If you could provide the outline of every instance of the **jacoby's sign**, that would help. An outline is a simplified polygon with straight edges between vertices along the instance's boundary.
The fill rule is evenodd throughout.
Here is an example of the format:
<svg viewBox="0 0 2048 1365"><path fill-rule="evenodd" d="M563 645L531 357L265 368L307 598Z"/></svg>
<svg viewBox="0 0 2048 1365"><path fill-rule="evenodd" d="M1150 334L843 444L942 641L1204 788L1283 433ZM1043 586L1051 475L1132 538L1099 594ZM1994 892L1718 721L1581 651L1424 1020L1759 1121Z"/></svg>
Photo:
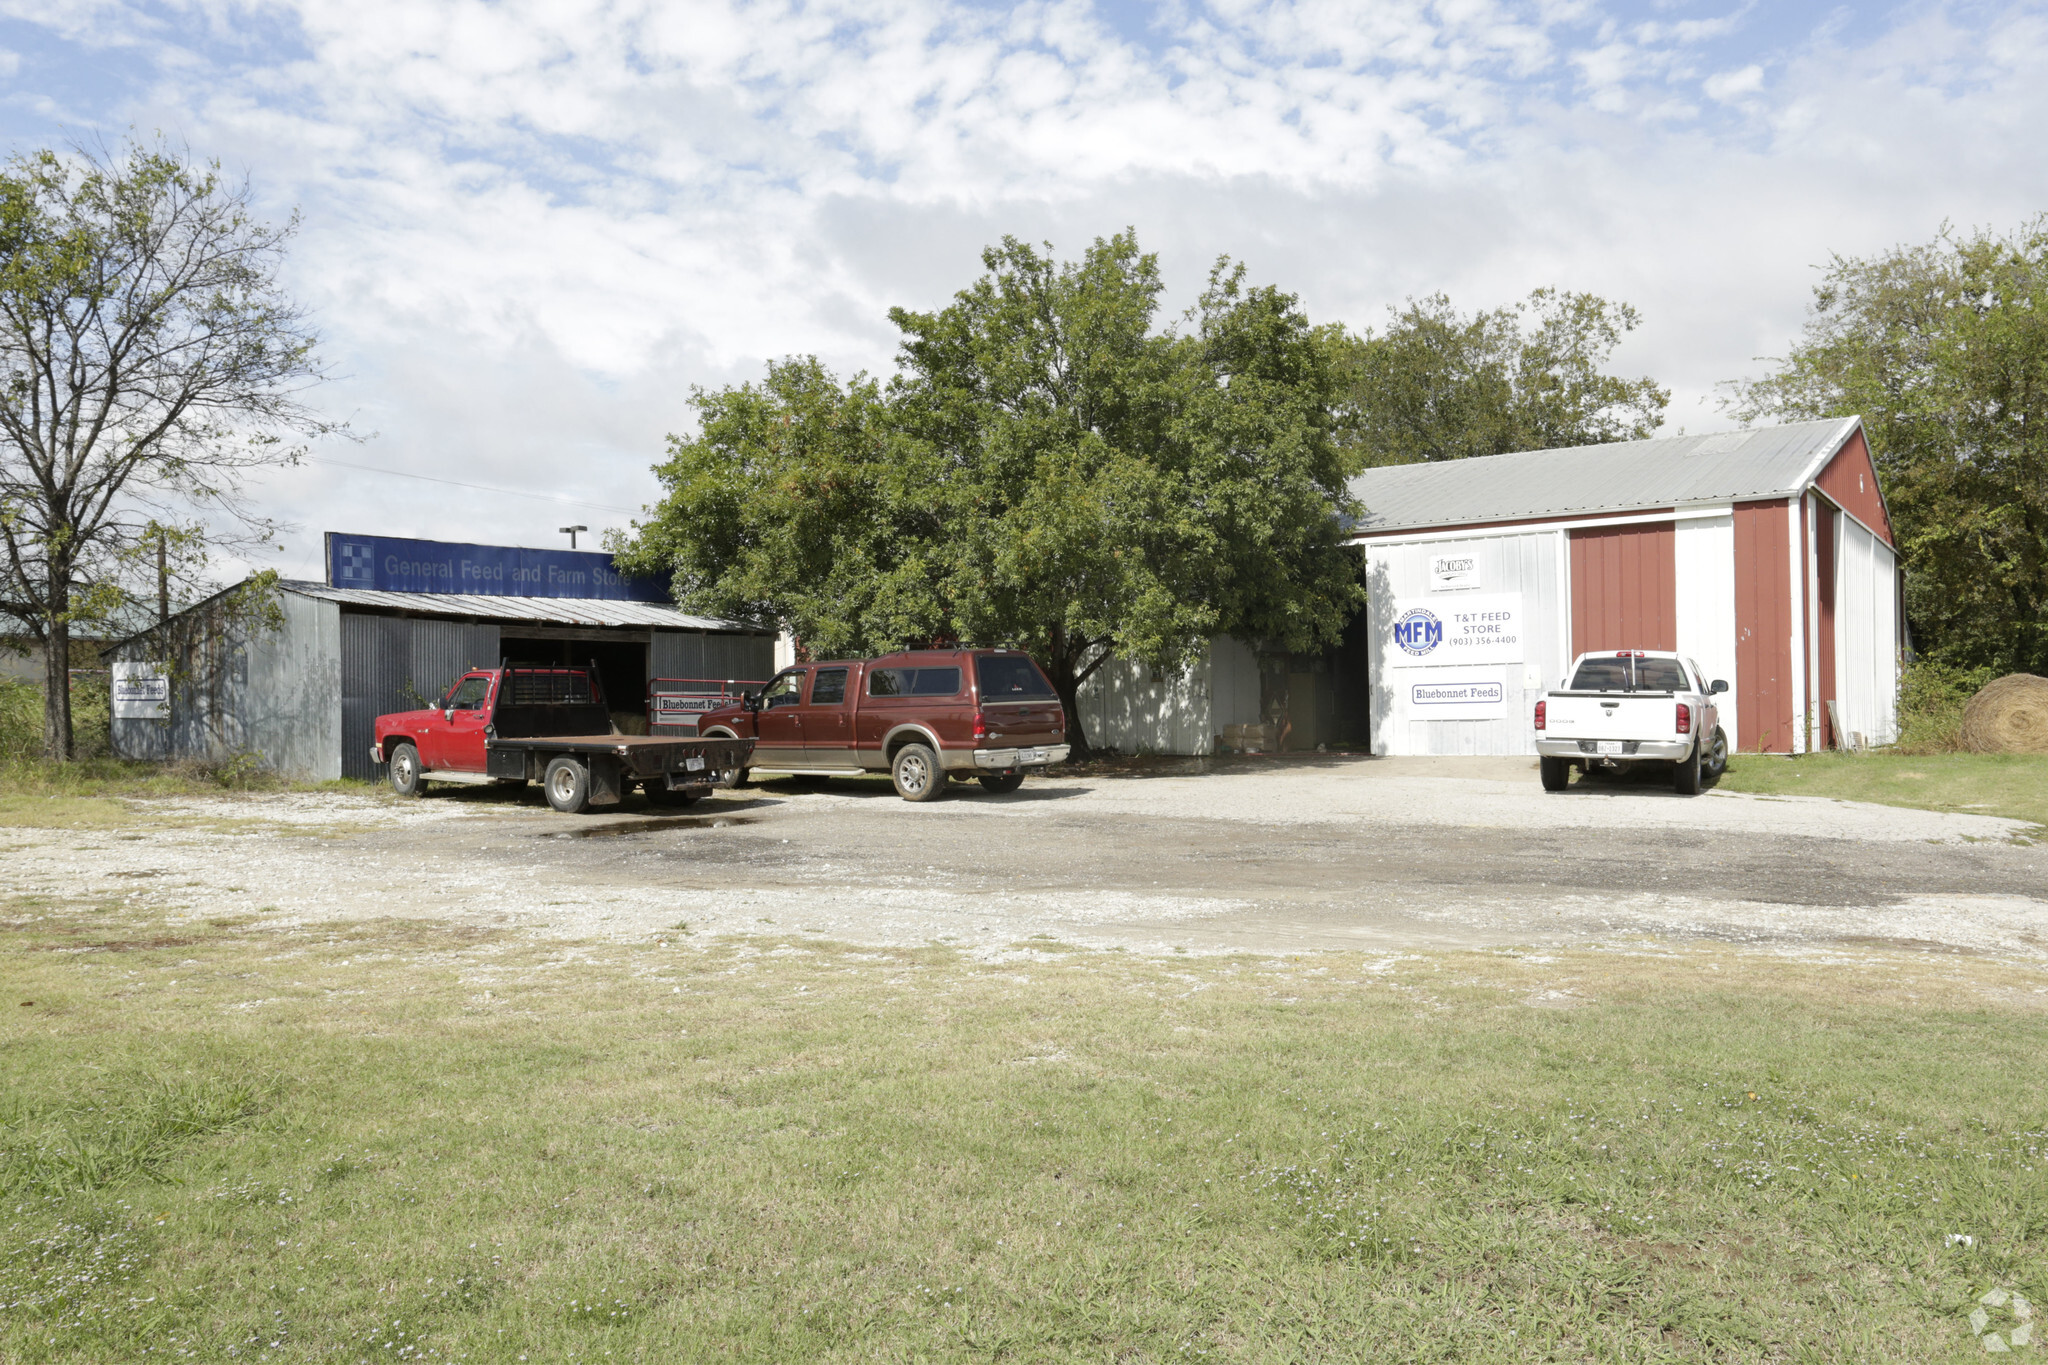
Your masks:
<svg viewBox="0 0 2048 1365"><path fill-rule="evenodd" d="M1430 590L1435 591L1470 590L1482 587L1478 558L1475 550L1462 553L1432 555L1430 562Z"/></svg>
<svg viewBox="0 0 2048 1365"><path fill-rule="evenodd" d="M1389 668L1406 668L1480 664L1519 663L1524 659L1525 639L1522 593L1471 594L1448 597L1395 599L1391 635L1383 655Z"/></svg>

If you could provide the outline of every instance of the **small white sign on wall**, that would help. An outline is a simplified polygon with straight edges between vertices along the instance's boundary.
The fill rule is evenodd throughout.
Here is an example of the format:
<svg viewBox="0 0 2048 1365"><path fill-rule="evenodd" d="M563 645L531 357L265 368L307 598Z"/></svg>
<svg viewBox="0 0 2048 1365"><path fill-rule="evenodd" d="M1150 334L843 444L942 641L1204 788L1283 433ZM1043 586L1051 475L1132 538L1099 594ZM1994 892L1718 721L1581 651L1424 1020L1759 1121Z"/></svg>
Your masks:
<svg viewBox="0 0 2048 1365"><path fill-rule="evenodd" d="M1522 593L1395 599L1393 626L1383 656L1389 669L1523 662L1526 647Z"/></svg>
<svg viewBox="0 0 2048 1365"><path fill-rule="evenodd" d="M114 662L111 668L111 683L113 716L118 719L165 719L168 715L169 681L158 665L144 662Z"/></svg>
<svg viewBox="0 0 2048 1365"><path fill-rule="evenodd" d="M1409 674L1404 682L1413 719L1430 720L1499 718L1507 713L1507 690L1499 669L1480 672L1442 670Z"/></svg>
<svg viewBox="0 0 2048 1365"><path fill-rule="evenodd" d="M1482 585L1477 552L1473 551L1432 555L1430 562L1430 590L1434 592L1479 589Z"/></svg>

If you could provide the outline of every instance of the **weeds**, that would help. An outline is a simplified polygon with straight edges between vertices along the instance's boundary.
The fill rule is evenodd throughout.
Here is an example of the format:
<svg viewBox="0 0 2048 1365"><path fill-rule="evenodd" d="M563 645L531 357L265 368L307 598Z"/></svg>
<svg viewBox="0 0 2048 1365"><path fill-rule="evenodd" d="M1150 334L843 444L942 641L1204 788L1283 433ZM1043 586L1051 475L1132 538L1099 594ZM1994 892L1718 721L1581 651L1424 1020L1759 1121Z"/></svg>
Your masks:
<svg viewBox="0 0 2048 1365"><path fill-rule="evenodd" d="M25 1108L0 1123L0 1197L64 1194L105 1190L137 1175L156 1181L169 1181L168 1163L194 1140L221 1131L259 1112L259 1090L252 1082L216 1080L193 1082L139 1079L122 1088L103 1091L84 1100L43 1111Z"/></svg>

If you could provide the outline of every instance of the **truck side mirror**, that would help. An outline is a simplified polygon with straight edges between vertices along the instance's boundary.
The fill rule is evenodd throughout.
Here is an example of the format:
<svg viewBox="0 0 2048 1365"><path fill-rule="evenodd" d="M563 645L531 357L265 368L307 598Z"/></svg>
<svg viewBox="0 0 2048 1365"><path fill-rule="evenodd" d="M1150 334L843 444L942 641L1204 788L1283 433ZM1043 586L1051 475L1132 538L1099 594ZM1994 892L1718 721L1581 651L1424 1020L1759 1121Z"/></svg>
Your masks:
<svg viewBox="0 0 2048 1365"><path fill-rule="evenodd" d="M444 707L444 721L448 723L452 723L453 712L455 708L452 706Z"/></svg>
<svg viewBox="0 0 2048 1365"><path fill-rule="evenodd" d="M1710 684L1709 690L1711 694L1716 694L1723 693L1729 690L1729 686L1727 682L1721 679L1715 679Z"/></svg>

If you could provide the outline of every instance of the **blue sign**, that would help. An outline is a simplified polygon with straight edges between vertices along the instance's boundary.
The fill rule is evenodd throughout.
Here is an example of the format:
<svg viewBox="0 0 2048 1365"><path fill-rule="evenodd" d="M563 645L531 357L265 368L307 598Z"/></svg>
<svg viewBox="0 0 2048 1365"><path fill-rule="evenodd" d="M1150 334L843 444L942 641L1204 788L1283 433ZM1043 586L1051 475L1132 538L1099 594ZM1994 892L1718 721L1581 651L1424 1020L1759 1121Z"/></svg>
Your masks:
<svg viewBox="0 0 2048 1365"><path fill-rule="evenodd" d="M672 604L668 577L629 577L616 570L612 556L606 553L467 544L331 532L326 534L328 585L395 592L523 597L605 599Z"/></svg>
<svg viewBox="0 0 2048 1365"><path fill-rule="evenodd" d="M1431 612L1422 608L1414 608L1404 613L1394 624L1394 638L1397 645L1410 656L1424 656L1437 648L1443 641L1444 630L1442 621Z"/></svg>

